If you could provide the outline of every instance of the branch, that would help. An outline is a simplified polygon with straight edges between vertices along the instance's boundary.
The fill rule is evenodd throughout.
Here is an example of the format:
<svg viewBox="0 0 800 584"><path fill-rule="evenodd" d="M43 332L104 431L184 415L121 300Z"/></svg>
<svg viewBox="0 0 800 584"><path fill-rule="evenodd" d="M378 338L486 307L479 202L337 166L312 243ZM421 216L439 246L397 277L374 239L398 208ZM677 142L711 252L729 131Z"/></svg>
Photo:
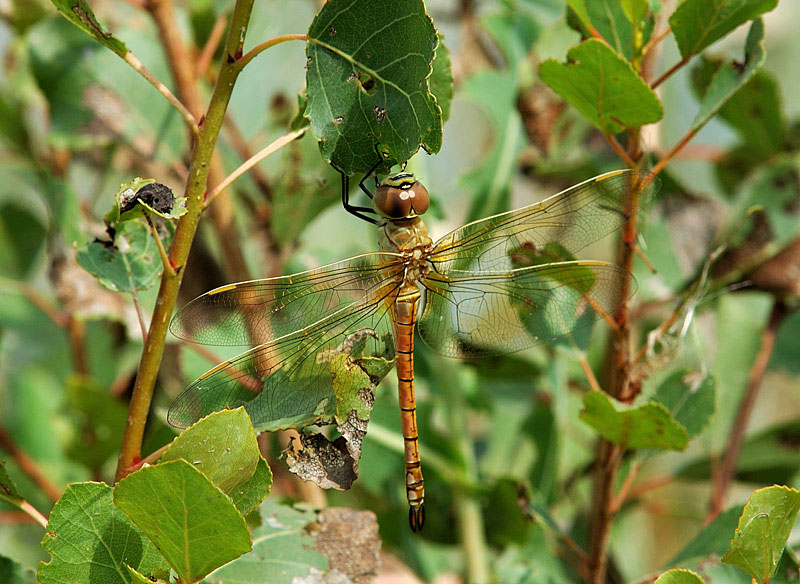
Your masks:
<svg viewBox="0 0 800 584"><path fill-rule="evenodd" d="M308 41L308 38L306 34L287 34L274 37L257 45L246 54L239 59L236 64L240 69L244 68L252 59L265 50L283 42L294 40Z"/></svg>
<svg viewBox="0 0 800 584"><path fill-rule="evenodd" d="M146 422L149 412L158 371L163 353L169 320L174 308L187 259L203 208L210 162L239 71L233 64L241 52L254 0L237 0L230 21L229 30L218 78L201 128L192 153L186 192L188 212L179 219L169 258L176 274L163 273L147 340L144 347L134 387L118 462L115 480L123 478L139 457Z"/></svg>
<svg viewBox="0 0 800 584"><path fill-rule="evenodd" d="M634 161L622 147L612 134L603 133L606 139L625 164L630 168L635 168L636 164Z"/></svg>
<svg viewBox="0 0 800 584"><path fill-rule="evenodd" d="M655 90L658 86L669 78L673 74L687 63L689 61L686 59L682 59L674 65L668 70L664 73L651 84L651 89Z"/></svg>
<svg viewBox="0 0 800 584"><path fill-rule="evenodd" d="M288 133L275 140L242 164L235 170L211 190L206 196L205 207L209 206L212 201L216 197L226 188L237 179L264 159L296 139L304 135L308 127Z"/></svg>
<svg viewBox="0 0 800 584"><path fill-rule="evenodd" d="M721 511L725 501L725 495L732 479L748 423L754 407L762 382L773 352L778 330L785 319L791 312L783 302L778 300L773 306L767 325L762 334L760 347L749 373L745 392L740 403L736 418L733 424L725 451L723 462L714 476L713 490L707 522L713 520Z"/></svg>

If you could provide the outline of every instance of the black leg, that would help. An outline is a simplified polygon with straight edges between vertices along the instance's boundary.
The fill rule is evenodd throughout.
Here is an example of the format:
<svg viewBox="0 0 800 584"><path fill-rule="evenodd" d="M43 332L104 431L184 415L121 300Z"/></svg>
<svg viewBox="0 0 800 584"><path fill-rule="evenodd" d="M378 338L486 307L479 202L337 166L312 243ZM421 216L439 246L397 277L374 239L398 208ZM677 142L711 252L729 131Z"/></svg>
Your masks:
<svg viewBox="0 0 800 584"><path fill-rule="evenodd" d="M345 210L358 218L376 225L380 222L373 217L363 214L365 213L376 214L374 210L368 207L356 206L349 204L349 179L345 173L337 168L333 167L341 174L342 203Z"/></svg>
<svg viewBox="0 0 800 584"><path fill-rule="evenodd" d="M383 161L379 158L378 162L367 172L359 183L360 188L371 200L373 197L373 193L370 192L364 183L370 175L374 173L376 169L380 166ZM379 185L377 175L375 173L375 177L376 189Z"/></svg>

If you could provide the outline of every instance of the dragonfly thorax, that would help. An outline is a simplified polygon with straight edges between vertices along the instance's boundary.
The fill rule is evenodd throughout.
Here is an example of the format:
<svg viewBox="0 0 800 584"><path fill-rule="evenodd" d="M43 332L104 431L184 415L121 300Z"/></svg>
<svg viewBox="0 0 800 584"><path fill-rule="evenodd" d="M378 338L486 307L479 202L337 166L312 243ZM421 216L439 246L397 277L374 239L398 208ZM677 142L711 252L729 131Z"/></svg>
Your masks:
<svg viewBox="0 0 800 584"><path fill-rule="evenodd" d="M412 173L402 172L391 175L384 179L376 191L373 200L373 207L378 214L386 219L404 219L416 217L425 213L429 205L429 195L427 189L416 179Z"/></svg>

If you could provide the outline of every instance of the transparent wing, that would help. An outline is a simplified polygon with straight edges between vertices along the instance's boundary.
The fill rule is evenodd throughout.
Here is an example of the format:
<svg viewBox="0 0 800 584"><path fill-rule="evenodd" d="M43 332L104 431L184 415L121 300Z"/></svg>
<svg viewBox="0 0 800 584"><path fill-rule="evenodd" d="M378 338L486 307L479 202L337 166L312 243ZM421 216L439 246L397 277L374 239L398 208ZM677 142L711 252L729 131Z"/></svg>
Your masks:
<svg viewBox="0 0 800 584"><path fill-rule="evenodd" d="M633 193L640 192L640 207L651 199L659 187L658 179L649 172L634 170L624 170L598 176L535 204L474 222L458 228L437 241L429 259L439 273L461 270L501 272L515 268L510 259L513 252L522 248L541 249L548 245L559 247L558 256L563 262L579 250L620 228L630 214L627 210Z"/></svg>
<svg viewBox="0 0 800 584"><path fill-rule="evenodd" d="M225 408L245 407L257 429L274 430L305 422L310 423L323 412L336 411L337 388L341 390L343 381L335 379L351 376L355 367L360 367L371 376L383 377L389 368L377 373L379 368L369 367L367 361L382 358L384 363L394 360L393 307L401 282L400 278L382 280L366 291L366 301L341 309L309 326L263 344L215 367L195 381L176 398L168 411L168 422L175 427L186 427L209 413Z"/></svg>
<svg viewBox="0 0 800 584"><path fill-rule="evenodd" d="M621 282L625 269L604 262L572 261L523 267L505 272L453 272L444 276L433 272L421 281L426 289L425 309L418 323L419 334L431 348L443 355L454 357L477 357L515 352L543 342L549 342L590 325L599 318L611 318L622 299Z"/></svg>
<svg viewBox="0 0 800 584"><path fill-rule="evenodd" d="M384 281L400 277L404 268L400 255L388 253L369 253L293 275L226 285L202 295L185 305L175 316L170 325L171 333L180 338L204 344L227 346L243 345L250 346L262 344L308 326L341 309L363 303L369 294Z"/></svg>

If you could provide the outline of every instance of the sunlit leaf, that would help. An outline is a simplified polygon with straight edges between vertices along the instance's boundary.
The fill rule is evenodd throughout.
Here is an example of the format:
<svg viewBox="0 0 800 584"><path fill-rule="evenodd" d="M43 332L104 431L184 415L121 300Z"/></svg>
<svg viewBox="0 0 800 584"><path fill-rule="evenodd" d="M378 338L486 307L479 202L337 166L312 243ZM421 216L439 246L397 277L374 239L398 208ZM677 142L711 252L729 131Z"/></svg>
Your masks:
<svg viewBox="0 0 800 584"><path fill-rule="evenodd" d="M762 19L753 21L745 46L745 56L743 64L733 63L726 64L719 68L712 79L704 96L697 114L689 130L698 131L725 103L729 99L749 81L766 60L766 54L763 44L764 29Z"/></svg>
<svg viewBox="0 0 800 584"><path fill-rule="evenodd" d="M77 582L97 584L130 583L131 577L125 565L131 566L144 575L167 575L169 566L145 534L123 513L112 504L112 489L105 484L89 482L70 484L51 512L47 531L41 545L51 556L50 562L40 564L38 571L38 581L42 584L73 584Z"/></svg>
<svg viewBox="0 0 800 584"><path fill-rule="evenodd" d="M684 0L670 17L669 23L682 56L686 60L698 53L742 24L772 10L777 6L778 0Z"/></svg>
<svg viewBox="0 0 800 584"><path fill-rule="evenodd" d="M209 415L183 432L169 445L160 462L182 459L190 463L209 478L211 482L230 497L243 514L252 510L260 501L253 503L260 491L262 500L268 493L271 483L271 473L260 453L250 417L242 407L235 410L222 410Z"/></svg>
<svg viewBox="0 0 800 584"><path fill-rule="evenodd" d="M185 460L175 460L140 469L119 482L114 489L114 502L153 542L184 582L198 582L216 568L251 550L250 536L243 517L226 495L211 483L204 475Z"/></svg>
<svg viewBox="0 0 800 584"><path fill-rule="evenodd" d="M314 576L320 576L328 570L328 561L322 554L314 549L314 539L307 531L308 525L316 520L315 513L307 511L299 511L287 506L281 506L271 501L263 503L260 510L262 521L261 526L253 531L253 551L218 569L207 578L208 582L215 584L292 584Z"/></svg>
<svg viewBox="0 0 800 584"><path fill-rule="evenodd" d="M544 62L539 67L539 77L602 131L611 134L619 133L625 127L640 126L659 121L663 115L663 108L658 98L627 61L614 52L608 45L596 39L590 39L569 50L566 65L550 59Z"/></svg>
<svg viewBox="0 0 800 584"><path fill-rule="evenodd" d="M608 440L625 448L636 449L662 449L681 450L685 448L688 442L687 430L679 424L662 404L653 402L634 407L613 403L608 395L600 391L592 391L584 396L584 408L580 413L580 418Z"/></svg>
<svg viewBox="0 0 800 584"><path fill-rule="evenodd" d="M317 138L323 158L348 174L368 171L383 156L386 163L406 161L421 146L431 154L441 148L442 132L441 110L427 87L437 41L436 32L421 0L401 0L377 6L368 0L332 0L324 5L309 27L307 50L307 87L308 101L305 114L311 121L312 131Z"/></svg>
<svg viewBox="0 0 800 584"><path fill-rule="evenodd" d="M723 562L734 565L744 570L759 582L767 582L774 572L787 541L800 509L800 491L778 485L757 490L750 496L740 519L729 549L722 558Z"/></svg>
<svg viewBox="0 0 800 584"><path fill-rule="evenodd" d="M689 570L681 569L676 569L667 571L656 579L655 584L704 584L704 580L695 573Z"/></svg>

